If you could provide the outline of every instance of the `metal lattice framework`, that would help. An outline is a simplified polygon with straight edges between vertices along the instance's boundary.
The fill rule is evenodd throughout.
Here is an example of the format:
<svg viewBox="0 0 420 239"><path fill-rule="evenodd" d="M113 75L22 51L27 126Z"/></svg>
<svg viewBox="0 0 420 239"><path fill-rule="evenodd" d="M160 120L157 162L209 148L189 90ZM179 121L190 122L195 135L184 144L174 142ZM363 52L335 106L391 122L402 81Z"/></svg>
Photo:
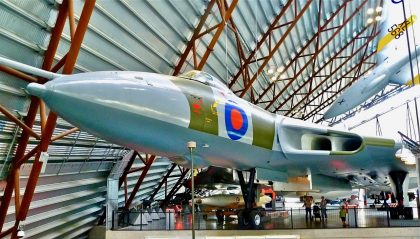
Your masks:
<svg viewBox="0 0 420 239"><path fill-rule="evenodd" d="M35 138L41 139L38 145L25 155L26 148L29 138L33 133L29 133L34 123L39 104L39 99L32 97L31 104L28 113L24 123L26 126L20 139L7 181L7 185L2 200L0 207L0 231L2 230L10 201L12 197L13 189L15 192L15 209L16 219L15 226L5 231L2 236L12 233L12 238L16 238L17 229L20 221L25 221L28 211L42 167L43 162L39 160L42 152L47 152L49 143L52 139L57 117L56 113L50 112L47 118L41 106L41 121L42 135ZM47 52L46 52L42 69L47 70L51 69L54 57L64 25L67 15L70 16L70 22L72 22L72 43L64 64L62 73L67 74L71 74L73 70L80 47L92 12L95 5L95 1L88 1L84 6L80 21L75 30L74 25L72 1L68 2L64 1L60 9L56 25L54 29ZM20 203L19 171L22 164L33 155L36 155L22 201ZM55 137L57 139L66 135L75 132L71 130ZM44 79L38 79L38 82L44 82Z"/></svg>

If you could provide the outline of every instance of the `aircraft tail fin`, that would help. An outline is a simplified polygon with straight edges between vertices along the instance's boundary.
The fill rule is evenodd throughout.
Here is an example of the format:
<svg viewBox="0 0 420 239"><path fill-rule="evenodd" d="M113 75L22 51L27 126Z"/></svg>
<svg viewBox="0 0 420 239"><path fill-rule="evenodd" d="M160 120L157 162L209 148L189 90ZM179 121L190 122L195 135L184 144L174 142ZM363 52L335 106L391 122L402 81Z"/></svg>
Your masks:
<svg viewBox="0 0 420 239"><path fill-rule="evenodd" d="M420 25L417 21L418 16L420 16L420 12L416 4L416 0L412 0L395 2L390 0L385 0L383 6L380 26L380 32L377 47L377 62L381 63L385 61L389 58L397 57L408 54L407 37L409 38L411 50L415 48L415 46L420 44L420 40L414 37L420 38L418 35L420 31ZM376 16L372 15L372 19Z"/></svg>
<svg viewBox="0 0 420 239"><path fill-rule="evenodd" d="M0 65L6 66L27 73L44 78L49 79L49 80L57 78L63 76L63 75L47 71L28 65L18 62L2 57L0 57Z"/></svg>

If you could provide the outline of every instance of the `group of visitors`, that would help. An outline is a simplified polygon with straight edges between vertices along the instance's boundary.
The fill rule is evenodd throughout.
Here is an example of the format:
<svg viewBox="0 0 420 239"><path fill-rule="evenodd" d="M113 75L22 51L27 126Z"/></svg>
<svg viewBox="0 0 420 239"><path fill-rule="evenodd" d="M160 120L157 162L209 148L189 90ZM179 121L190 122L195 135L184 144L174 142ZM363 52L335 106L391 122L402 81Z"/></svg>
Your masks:
<svg viewBox="0 0 420 239"><path fill-rule="evenodd" d="M350 199L342 199L342 200L340 204L339 216L341 220L343 227L349 226L346 222L348 211L349 213L349 208L357 208L358 206L358 200L357 200L355 195L351 195ZM306 195L303 199L306 215L305 216L306 220L313 220L312 213L312 205L314 202L314 200L312 196ZM320 202L319 203L319 207L321 212L320 216L322 221L327 220L328 216L327 215L327 201L323 195ZM315 209L314 212L315 214Z"/></svg>
<svg viewBox="0 0 420 239"><path fill-rule="evenodd" d="M313 201L314 201L312 196L307 195L307 196L304 197L304 205L306 213L306 220L308 220L308 217L311 221L312 219L312 207ZM319 204L321 211L321 219L323 220L328 218L327 215L327 200L326 200L323 195L321 198L320 205Z"/></svg>

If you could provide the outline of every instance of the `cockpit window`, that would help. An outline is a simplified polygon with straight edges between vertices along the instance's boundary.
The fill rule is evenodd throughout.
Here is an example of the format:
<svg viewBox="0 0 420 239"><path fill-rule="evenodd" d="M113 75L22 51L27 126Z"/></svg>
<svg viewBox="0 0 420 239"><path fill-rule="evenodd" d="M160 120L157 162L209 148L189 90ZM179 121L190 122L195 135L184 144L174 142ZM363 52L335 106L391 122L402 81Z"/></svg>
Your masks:
<svg viewBox="0 0 420 239"><path fill-rule="evenodd" d="M202 83L219 89L225 91L229 92L230 90L226 87L227 86L220 81L220 80L213 76L205 72L199 71L193 70L195 71L190 71L180 75L180 77L186 78L197 81Z"/></svg>

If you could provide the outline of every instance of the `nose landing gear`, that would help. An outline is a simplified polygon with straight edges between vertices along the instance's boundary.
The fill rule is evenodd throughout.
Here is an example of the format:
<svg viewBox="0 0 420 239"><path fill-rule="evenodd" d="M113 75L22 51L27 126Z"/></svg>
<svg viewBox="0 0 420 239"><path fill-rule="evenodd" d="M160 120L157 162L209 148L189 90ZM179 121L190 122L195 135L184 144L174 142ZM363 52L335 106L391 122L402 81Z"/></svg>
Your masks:
<svg viewBox="0 0 420 239"><path fill-rule="evenodd" d="M243 172L238 170L237 171L243 197L244 198L245 208L238 211L238 223L241 228L246 227L250 227L256 229L262 226L262 219L265 214L263 208L255 208L256 202L256 197L255 192L256 190L254 182L256 172L255 168L249 170L249 174L250 173L248 182L245 182Z"/></svg>

